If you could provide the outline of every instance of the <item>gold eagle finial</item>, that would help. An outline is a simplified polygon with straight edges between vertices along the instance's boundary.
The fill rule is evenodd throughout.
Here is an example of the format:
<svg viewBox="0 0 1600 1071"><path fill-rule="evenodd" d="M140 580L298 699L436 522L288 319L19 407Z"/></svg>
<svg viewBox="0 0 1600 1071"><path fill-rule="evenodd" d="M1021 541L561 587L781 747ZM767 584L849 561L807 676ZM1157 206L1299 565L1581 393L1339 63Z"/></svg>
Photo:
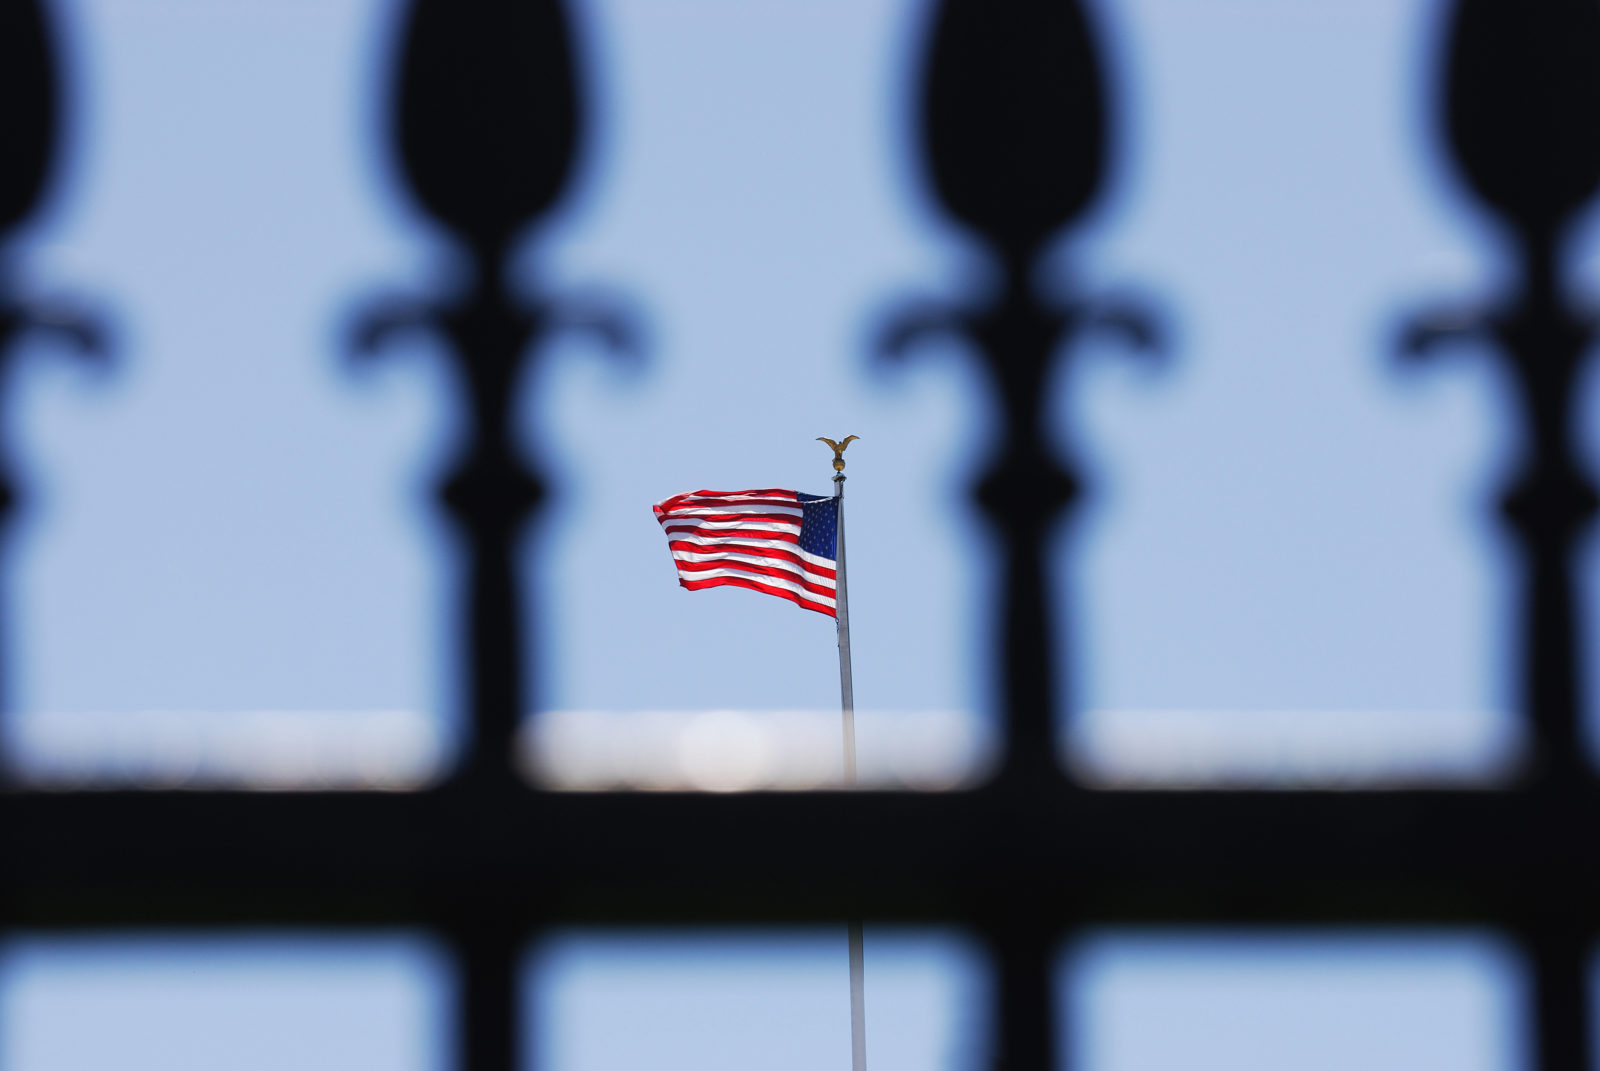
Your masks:
<svg viewBox="0 0 1600 1071"><path fill-rule="evenodd" d="M855 435L850 435L838 442L826 437L818 437L817 441L825 442L834 452L833 469L837 472L842 472L846 466L843 455L850 442L860 438Z"/></svg>

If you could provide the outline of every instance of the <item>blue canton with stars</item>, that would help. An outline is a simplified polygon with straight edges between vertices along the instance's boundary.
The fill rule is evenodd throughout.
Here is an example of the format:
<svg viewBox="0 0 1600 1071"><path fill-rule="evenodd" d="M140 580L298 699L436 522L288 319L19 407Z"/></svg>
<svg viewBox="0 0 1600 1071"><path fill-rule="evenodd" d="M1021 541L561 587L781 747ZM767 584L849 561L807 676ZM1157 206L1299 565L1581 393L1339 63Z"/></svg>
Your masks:
<svg viewBox="0 0 1600 1071"><path fill-rule="evenodd" d="M796 492L803 511L801 531L799 535L799 547L808 553L825 559L836 560L837 498L812 495Z"/></svg>

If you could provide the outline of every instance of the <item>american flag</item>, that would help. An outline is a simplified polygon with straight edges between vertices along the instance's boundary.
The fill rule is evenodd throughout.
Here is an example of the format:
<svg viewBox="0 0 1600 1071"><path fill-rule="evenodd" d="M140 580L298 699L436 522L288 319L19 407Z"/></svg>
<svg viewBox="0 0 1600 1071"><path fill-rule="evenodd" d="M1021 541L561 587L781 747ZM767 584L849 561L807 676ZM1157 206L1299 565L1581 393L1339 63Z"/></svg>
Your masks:
<svg viewBox="0 0 1600 1071"><path fill-rule="evenodd" d="M697 491L673 496L652 507L666 534L682 587L692 590L725 585L743 587L788 599L804 608L835 617L837 499L780 489L729 492Z"/></svg>

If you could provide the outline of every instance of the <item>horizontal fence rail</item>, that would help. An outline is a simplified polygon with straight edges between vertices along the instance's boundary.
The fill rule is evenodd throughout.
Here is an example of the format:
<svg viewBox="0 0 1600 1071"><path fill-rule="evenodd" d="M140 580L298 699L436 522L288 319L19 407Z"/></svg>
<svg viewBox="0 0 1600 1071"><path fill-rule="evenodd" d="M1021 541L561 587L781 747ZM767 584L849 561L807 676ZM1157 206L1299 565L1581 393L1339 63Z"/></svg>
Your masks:
<svg viewBox="0 0 1600 1071"><path fill-rule="evenodd" d="M1564 795L1539 792L1011 792L998 788L947 794L566 795L529 792L488 801L469 793L263 795L230 793L29 794L0 798L0 849L12 921L43 925L124 925L179 922L187 911L214 921L349 921L362 905L379 905L389 918L424 922L433 903L486 900L525 924L594 921L821 920L858 910L876 918L978 922L1022 891L1040 898L1040 914L1064 926L1109 920L1423 922L1434 919L1508 924L1565 901L1600 922L1600 821L1600 789Z"/></svg>

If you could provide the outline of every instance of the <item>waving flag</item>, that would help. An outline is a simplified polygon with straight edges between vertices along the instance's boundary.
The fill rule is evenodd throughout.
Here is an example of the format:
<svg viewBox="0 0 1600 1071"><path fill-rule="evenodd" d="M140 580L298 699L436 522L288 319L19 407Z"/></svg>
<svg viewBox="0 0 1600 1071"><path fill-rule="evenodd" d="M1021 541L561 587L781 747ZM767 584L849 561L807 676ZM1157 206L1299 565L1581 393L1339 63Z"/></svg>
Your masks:
<svg viewBox="0 0 1600 1071"><path fill-rule="evenodd" d="M844 451L858 436L850 435L839 441L820 437L833 451L835 496L825 497L778 489L720 492L703 490L674 496L656 504L652 510L665 531L682 587L692 590L717 586L739 586L784 598L834 619L839 656L844 742L844 785L856 785L855 731L843 525ZM865 1071L864 944L861 921L853 918L848 925L852 1051L852 1071Z"/></svg>
<svg viewBox="0 0 1600 1071"><path fill-rule="evenodd" d="M790 600L806 609L836 617L836 540L838 524L838 498L775 489L729 492L699 491L673 496L652 507L666 534L682 587L692 590L725 585L743 587Z"/></svg>

